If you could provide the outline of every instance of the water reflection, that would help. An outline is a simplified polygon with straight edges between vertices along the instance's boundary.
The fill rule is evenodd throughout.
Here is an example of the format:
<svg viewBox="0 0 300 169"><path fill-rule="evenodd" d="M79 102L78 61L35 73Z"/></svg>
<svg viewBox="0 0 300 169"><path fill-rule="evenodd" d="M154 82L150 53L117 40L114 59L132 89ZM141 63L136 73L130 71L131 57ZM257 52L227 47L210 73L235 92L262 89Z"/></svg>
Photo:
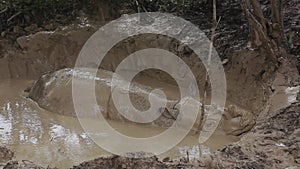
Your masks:
<svg viewBox="0 0 300 169"><path fill-rule="evenodd" d="M105 155L109 155L109 153L103 150L96 145L95 144L82 129L77 119L76 118L63 116L46 111L40 108L31 100L27 98L27 94L23 92L33 81L23 80L2 80L0 83L0 91L1 95L0 100L0 145L5 145L15 152L16 160L20 161L25 159L46 167L50 164L59 168L68 168L81 162L89 160ZM127 124L118 122L109 122L116 129L134 137L144 136L147 133L153 134L162 132L154 128L137 126L131 126ZM184 148L175 147L174 149L161 156L161 158L168 156L172 158L185 157ZM198 138L197 136L188 136L179 146L192 146L197 144ZM189 151L192 158L198 158L197 154L199 154L195 146ZM101 137L109 137L108 133L102 131L95 133L88 133ZM233 140L229 139L219 144L209 143L217 147ZM219 137L215 140L220 140Z"/></svg>
<svg viewBox="0 0 300 169"><path fill-rule="evenodd" d="M28 99L23 91L32 81L7 80L7 81L0 81L0 91L1 95L0 102L0 145L4 145L15 151L16 160L22 160L24 159L32 161L43 166L51 164L60 168L67 168L86 160L90 160L104 154L109 154L102 150L92 142L82 130L78 122L75 118L62 116L48 112L38 107L35 103Z"/></svg>
<svg viewBox="0 0 300 169"><path fill-rule="evenodd" d="M13 142L11 135L12 129L12 117L7 117L2 114L0 114L0 142L3 144L8 144L12 142ZM6 107L2 107L2 112L5 112L6 111ZM9 107L9 102L8 105Z"/></svg>

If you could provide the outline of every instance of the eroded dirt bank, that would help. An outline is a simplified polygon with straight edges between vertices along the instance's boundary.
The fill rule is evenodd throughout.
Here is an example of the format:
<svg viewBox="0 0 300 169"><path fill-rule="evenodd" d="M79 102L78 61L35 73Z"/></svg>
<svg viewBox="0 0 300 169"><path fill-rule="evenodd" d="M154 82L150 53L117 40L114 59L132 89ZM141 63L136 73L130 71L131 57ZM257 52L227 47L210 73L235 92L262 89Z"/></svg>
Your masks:
<svg viewBox="0 0 300 169"><path fill-rule="evenodd" d="M137 165L144 165L147 163L156 168L173 168L177 166L183 166L186 168L247 168L296 168L300 166L299 161L299 141L298 141L300 125L299 116L299 76L295 63L288 60L283 60L278 70L274 73L273 80L268 81L271 93L267 95L265 90L262 96L265 100L262 107L256 104L257 108L257 112L252 112L244 110L233 104L229 104L223 118L220 128L224 131L232 131L227 134L239 135L242 134L241 140L236 143L228 145L208 155L200 155L198 160L193 163L185 163L179 162L163 163L154 158L139 160L115 156L107 158L100 158L89 162L83 163L76 168L83 168L87 167L94 168L109 165L113 167L124 166L122 167ZM39 80L41 84L35 86L32 91L42 89L39 94L37 101L45 99L57 100L55 93L59 93L60 89L54 90L44 84L53 84L56 86L66 86L65 82L70 81L65 79L66 74L58 76L56 73L45 79L49 74ZM232 60L227 64L233 65L238 63ZM236 72L240 72L239 66L234 66ZM261 67L254 63L256 70ZM50 89L53 92L42 92ZM58 113L62 113L61 111L52 109ZM42 104L47 107L52 105ZM243 58L245 63L249 63ZM47 96L43 95L51 93ZM68 114L72 114L73 110ZM64 70L58 72L64 72ZM35 91L33 94L37 94Z"/></svg>
<svg viewBox="0 0 300 169"><path fill-rule="evenodd" d="M100 158L80 164L73 168L140 168L144 167L161 168L287 168L292 169L300 167L300 157L299 142L300 134L299 84L298 63L294 57L279 58L278 65L268 60L269 55L260 50L246 47L246 34L247 26L244 20L237 24L233 22L241 19L241 10L237 6L233 12L226 9L220 10L225 17L232 18L229 22L221 23L220 37L216 42L218 50L223 58L227 58L224 62L228 88L227 89L228 99L221 123L219 127L221 134L208 141L208 146L212 148L212 152L206 153L198 152L188 159L184 155L180 155L178 161L166 158L162 162L155 157L149 158L135 159L130 156L125 157L113 156ZM13 102L16 107L16 111L6 112L11 108L11 104L4 101L6 106L1 113L8 121L3 122L4 128L0 128L1 135L8 136L7 130L11 130L13 140L21 140L22 144L16 143L17 150L14 155L19 157L13 159L13 153L4 147L0 149L0 162L7 163L2 166L5 168L42 168L25 159L31 157L38 160L34 162L44 167L51 164L51 158L73 165L80 163L73 161L79 159L74 154L88 154L95 151L96 153L83 160L94 158L97 151L89 145L88 140L81 130L70 128L58 132L57 128L64 128L55 124L57 123L72 126L75 121L71 116L76 115L73 109L70 80L72 70L62 68L72 68L83 44L103 23L90 23L86 20L80 23L58 28L52 31L35 32L31 35L19 37L16 42L16 46L2 45L0 59L0 79L21 77L25 78L38 79L31 91L30 96L41 107L51 112L40 109L35 105L36 110L43 112L42 115L23 105L34 104L27 100L19 107L19 101ZM103 83L115 69L122 59L134 51L150 47L158 47L172 51L177 54L191 67L197 78L200 91L203 92L205 69L192 51L165 37L155 36L139 36L127 40L117 45L107 56L100 68L105 69L106 73L100 73L98 91L109 97L110 86ZM172 78L164 73L152 70L144 72L136 79L137 86L145 92L135 92L135 101L139 108L145 109L149 106L145 94L149 93L150 88L163 86L168 94L170 105L163 113L164 116L159 119L155 125L161 127L169 127L176 118L176 112L173 108L178 98L178 90ZM289 36L293 54L297 55L299 44L293 42L299 35L291 36L294 30L298 29L294 24L299 16L295 14L286 21L288 25L285 33ZM117 113L110 100L100 96L98 100L104 109L104 115L114 120L125 121ZM45 159L38 161L39 153L39 148L49 149L49 155ZM292 10L286 10L285 14L297 13L297 4L295 0L285 5L293 6ZM209 32L210 24L203 24L204 32ZM22 127L26 128L20 131L12 130L12 126ZM155 134L161 130L148 129L149 133ZM214 140L221 140L225 142L216 146ZM158 82L158 86L151 86L152 79ZM34 154L28 151L33 147L37 148ZM3 146L8 146L9 139L3 142ZM139 153L134 155L142 157L144 153ZM7 162L11 160L18 160L19 162ZM2 39L0 44L8 42ZM13 119L18 119L23 122L17 121L13 122ZM204 14L201 21L206 19ZM222 5L229 5L225 1ZM148 41L152 42L149 47ZM123 128L124 124L118 127ZM74 148L74 144L79 147Z"/></svg>
<svg viewBox="0 0 300 169"><path fill-rule="evenodd" d="M102 158L81 164L76 168L98 168L100 167L107 168L103 165L116 166L129 166L150 164L157 168L172 168L181 166L188 168L241 168L250 166L254 168L284 168L291 167L297 168L299 165L299 140L297 142L299 126L299 106L298 102L299 88L299 77L297 69L293 61L287 60L283 60L278 70L275 73L260 64L265 64L264 58L260 56L258 52L244 50L235 54L224 67L229 77L229 82L232 88L227 89L232 91L227 106L228 111L224 114L223 123L226 123L220 128L230 126L227 134L236 135L242 134L241 141L229 145L216 151L207 154L196 156L197 160L193 163L186 163L187 159L182 159L181 162L162 162L154 158L148 158L141 160L114 156L106 158ZM67 88L70 75L70 68L56 72L46 74L40 78L32 90L33 94L36 94L36 100L41 106L46 105L55 107L60 105L62 109L50 109L58 114L72 115L73 111L70 111L59 102L55 103L48 100L65 99L64 103L71 104L70 97L70 86ZM7 167L16 167L18 166L30 168L34 165L27 161L18 163L14 162L7 164ZM239 101L247 103L248 107L254 104L254 108L250 111L234 103ZM245 85L239 89L236 85ZM43 103L38 100L42 99L47 100ZM49 86L45 85L47 82L51 82ZM235 96L235 90L239 91ZM104 90L100 85L99 89ZM262 91L258 90L259 85ZM246 96L249 91L249 97ZM64 90L64 94L60 94ZM255 95L253 99L251 95ZM46 166L43 162L42 166ZM248 103L252 101L255 103ZM63 110L68 110L69 112Z"/></svg>

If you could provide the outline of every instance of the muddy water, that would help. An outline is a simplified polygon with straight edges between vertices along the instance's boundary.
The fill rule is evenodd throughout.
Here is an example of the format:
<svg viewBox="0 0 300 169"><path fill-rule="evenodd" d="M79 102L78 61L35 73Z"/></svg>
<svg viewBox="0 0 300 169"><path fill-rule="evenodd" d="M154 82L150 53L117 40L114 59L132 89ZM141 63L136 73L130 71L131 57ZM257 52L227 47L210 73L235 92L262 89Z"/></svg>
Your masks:
<svg viewBox="0 0 300 169"><path fill-rule="evenodd" d="M77 119L73 117L62 116L45 110L38 107L36 103L29 99L24 91L29 86L33 83L33 80L24 79L22 80L0 80L0 144L8 147L15 152L15 159L20 161L25 159L36 163L42 166L55 166L61 168L67 168L84 161L93 159L97 157L110 154L102 149L93 142L82 129ZM117 130L129 136L138 137L147 137L155 135L163 131L163 129L151 127L110 121L109 123ZM162 158L169 156L175 158L186 156L186 151L189 151L190 158L197 158L199 155L199 147L197 147L198 137L190 135L186 137L179 145L168 152L160 156ZM226 136L222 133L216 132L206 144L210 149L211 152L227 144L238 140L239 138L230 136ZM106 135L105 131L99 131L99 133L92 134ZM201 147L207 151L208 149Z"/></svg>

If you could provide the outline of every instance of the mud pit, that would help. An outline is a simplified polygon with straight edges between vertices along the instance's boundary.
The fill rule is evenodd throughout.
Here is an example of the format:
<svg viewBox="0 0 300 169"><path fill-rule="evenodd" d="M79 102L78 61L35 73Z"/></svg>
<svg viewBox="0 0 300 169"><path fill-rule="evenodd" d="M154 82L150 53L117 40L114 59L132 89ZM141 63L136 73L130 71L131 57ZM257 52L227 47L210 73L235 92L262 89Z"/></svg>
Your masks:
<svg viewBox="0 0 300 169"><path fill-rule="evenodd" d="M49 164L53 167L66 168L97 157L110 154L101 149L90 140L81 128L75 116L72 103L70 78L72 73L72 69L61 69L73 66L78 53L84 43L99 25L81 25L73 26L52 32L40 32L36 34L19 38L17 42L20 46L21 50L8 49L4 57L0 58L1 72L1 93L0 104L2 108L0 116L0 141L0 145L6 146L16 153L14 160L28 160L45 167ZM258 50L244 50L233 52L228 62L224 64L227 81L227 97L226 109L219 127L211 139L207 141L202 149L210 148L211 154L199 158L198 137L193 132L176 147L170 151L160 156L160 158L171 157L171 159L186 158L186 150L188 150L190 159L199 159L196 165L186 163L185 168L206 168L213 167L228 168L232 167L277 168L295 167L299 166L299 145L297 141L299 133L299 112L298 108L299 78L298 72L292 61L284 60L278 70L267 61L267 56L261 55ZM178 89L171 78L167 75L156 71L148 71L141 74L135 81L136 85L148 94L150 89L155 88L154 84L164 88L171 104L159 119L150 125L139 125L130 123L116 113L115 109L108 98L110 86L102 83L109 78L121 60L133 51L149 47L147 40L153 40L155 45L165 44L162 48L174 51L192 68L197 77L200 91L203 90L203 78L204 74L203 67L187 49L180 50L172 48L174 42L167 38L151 36L146 40L141 36L119 44L107 57L101 67L97 89L106 95L105 97L98 96L99 105L105 110L103 114L108 118L111 125L117 130L127 135L135 137L142 137L155 135L161 132L173 122L176 115L172 109L178 98ZM130 166L135 160L114 156L84 163L76 168L84 168L117 161L119 167ZM166 164L152 158L143 161L159 168L171 168L182 164ZM147 108L146 94L136 93L136 107L143 109ZM293 124L286 132L285 123ZM7 160L11 159L11 152L4 156ZM33 86L29 94L23 91ZM17 80L17 76L23 78ZM287 113L286 117L281 115ZM84 81L87 77L82 77ZM275 125L266 125L270 123Z"/></svg>
<svg viewBox="0 0 300 169"><path fill-rule="evenodd" d="M23 91L35 81L23 79L25 80L2 80L0 84L1 88L1 93L4 97L0 98L1 107L0 122L0 144L9 147L15 154L15 160L21 161L25 159L33 162L41 166L51 165L52 167L67 168L71 167L84 161L90 160L97 157L110 154L97 146L93 141L88 138L86 134L82 129L77 119L73 117L60 115L60 114L48 111L41 108L28 97L28 93ZM148 137L160 133L164 129L152 126L137 125L113 121L109 121L112 126L117 130L129 136L136 137ZM198 136L190 135L176 147L170 151L160 156L160 158L170 157L175 159L187 156L185 151L198 143ZM223 133L217 132L206 145L214 151L226 144L236 141L240 138L237 137L224 135ZM191 158L199 156L196 148L189 153ZM91 125L98 122L91 120ZM106 131L94 134L105 134Z"/></svg>

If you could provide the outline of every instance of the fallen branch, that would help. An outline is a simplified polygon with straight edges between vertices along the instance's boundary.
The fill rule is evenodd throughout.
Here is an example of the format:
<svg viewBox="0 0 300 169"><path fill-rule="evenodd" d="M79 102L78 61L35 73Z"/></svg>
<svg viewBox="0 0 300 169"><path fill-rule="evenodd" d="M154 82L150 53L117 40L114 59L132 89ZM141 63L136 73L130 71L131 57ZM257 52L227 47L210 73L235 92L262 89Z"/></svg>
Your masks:
<svg viewBox="0 0 300 169"><path fill-rule="evenodd" d="M7 21L8 22L9 22L19 15L23 13L21 12L17 12L17 13L10 17Z"/></svg>
<svg viewBox="0 0 300 169"><path fill-rule="evenodd" d="M8 11L8 8L6 8L2 10L1 9L0 14L2 14Z"/></svg>

